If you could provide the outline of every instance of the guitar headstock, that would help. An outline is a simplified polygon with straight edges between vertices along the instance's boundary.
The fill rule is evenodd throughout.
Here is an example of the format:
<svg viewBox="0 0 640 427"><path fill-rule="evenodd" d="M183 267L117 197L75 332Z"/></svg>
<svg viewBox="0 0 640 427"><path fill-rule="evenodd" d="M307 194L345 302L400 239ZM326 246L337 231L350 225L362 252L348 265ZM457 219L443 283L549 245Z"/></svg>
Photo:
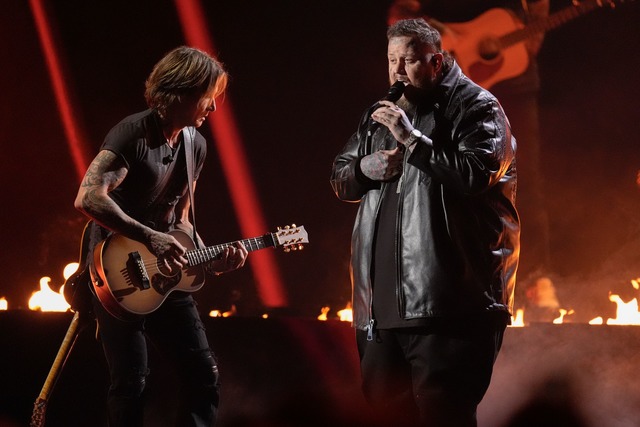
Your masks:
<svg viewBox="0 0 640 427"><path fill-rule="evenodd" d="M278 227L276 232L273 235L276 248L277 247L283 247L285 252L289 252L293 250L302 250L304 244L309 243L308 238L308 234L304 228L304 226L297 226L294 224L283 227Z"/></svg>

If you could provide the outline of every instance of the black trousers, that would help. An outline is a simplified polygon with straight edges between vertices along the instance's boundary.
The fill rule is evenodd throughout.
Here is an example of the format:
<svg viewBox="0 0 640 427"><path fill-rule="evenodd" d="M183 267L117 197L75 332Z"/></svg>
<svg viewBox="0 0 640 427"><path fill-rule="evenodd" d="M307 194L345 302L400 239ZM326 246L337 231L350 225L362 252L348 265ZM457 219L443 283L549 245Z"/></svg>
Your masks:
<svg viewBox="0 0 640 427"><path fill-rule="evenodd" d="M477 427L476 413L477 407L489 386L495 360L500 349L506 324L503 320L483 319L458 320L453 322L435 320L426 327L377 330L372 341L367 341L367 331L356 330L356 337L361 364L362 388L365 396L381 425L446 427Z"/></svg>
<svg viewBox="0 0 640 427"><path fill-rule="evenodd" d="M180 381L180 390L167 390L167 404L176 405L177 420L166 420L163 426L190 426L209 427L214 425L219 401L219 379L216 359L209 346L204 327L192 296L167 299L157 311L133 321L122 321L113 317L103 309L96 299L94 305L101 340L109 369L111 384L108 393L107 410L110 427L143 427L145 382L150 370L148 366L148 342L153 344L177 372Z"/></svg>

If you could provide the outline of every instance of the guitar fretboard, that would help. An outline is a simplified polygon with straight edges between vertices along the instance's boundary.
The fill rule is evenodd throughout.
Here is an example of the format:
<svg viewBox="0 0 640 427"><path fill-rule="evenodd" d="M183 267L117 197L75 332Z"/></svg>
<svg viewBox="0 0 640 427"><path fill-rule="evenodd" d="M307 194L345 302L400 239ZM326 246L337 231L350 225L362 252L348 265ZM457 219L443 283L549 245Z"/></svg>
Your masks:
<svg viewBox="0 0 640 427"><path fill-rule="evenodd" d="M549 17L535 21L521 29L507 34L499 38L502 47L505 48L514 45L532 37L536 34L556 28L565 23L602 6L603 1L593 0L587 0L575 6L568 7L550 15Z"/></svg>
<svg viewBox="0 0 640 427"><path fill-rule="evenodd" d="M233 246L238 242L231 242L227 243L215 245L201 249L188 250L185 256L189 262L189 266L195 266L217 258L228 246ZM271 233L268 233L263 236L245 239L238 241L243 243L246 249L250 252L266 248L275 246L275 240Z"/></svg>

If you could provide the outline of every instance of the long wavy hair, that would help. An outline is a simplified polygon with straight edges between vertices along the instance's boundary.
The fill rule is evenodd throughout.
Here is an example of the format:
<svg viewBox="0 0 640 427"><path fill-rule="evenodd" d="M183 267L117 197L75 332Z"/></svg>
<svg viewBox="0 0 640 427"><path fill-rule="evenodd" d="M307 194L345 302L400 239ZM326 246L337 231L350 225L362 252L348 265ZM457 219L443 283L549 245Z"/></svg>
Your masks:
<svg viewBox="0 0 640 427"><path fill-rule="evenodd" d="M181 46L167 53L154 67L145 83L145 98L149 108L156 109L162 116L175 102L180 102L180 98L185 95L197 94L202 95L214 89L214 97L222 94L227 87L228 75L224 69L222 63L203 51L192 47Z"/></svg>

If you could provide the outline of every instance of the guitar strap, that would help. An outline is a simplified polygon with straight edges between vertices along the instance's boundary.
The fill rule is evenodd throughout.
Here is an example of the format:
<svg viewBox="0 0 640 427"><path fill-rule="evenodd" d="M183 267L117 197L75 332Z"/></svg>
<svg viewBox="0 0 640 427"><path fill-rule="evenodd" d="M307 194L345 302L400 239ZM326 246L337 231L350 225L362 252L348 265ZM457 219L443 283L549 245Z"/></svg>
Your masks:
<svg viewBox="0 0 640 427"><path fill-rule="evenodd" d="M168 189L167 183L173 175L176 163L175 161L170 161L164 174L161 179L152 190L148 192L148 197L146 201L135 208L136 215L132 215L138 219L140 219L137 215L144 214L145 212L149 212L158 200L165 194ZM150 140L154 139L154 133L159 134L158 138L163 138L160 118L156 114L156 129L149 129L146 138ZM181 146L179 150L183 150ZM131 211L127 213L131 215Z"/></svg>
<svg viewBox="0 0 640 427"><path fill-rule="evenodd" d="M184 143L188 185L191 215L191 220L193 228L193 240L197 248L199 248L199 240L197 237L195 215L195 208L193 188L194 162L194 149L193 145L194 143L195 127L187 127L183 129L183 137Z"/></svg>

